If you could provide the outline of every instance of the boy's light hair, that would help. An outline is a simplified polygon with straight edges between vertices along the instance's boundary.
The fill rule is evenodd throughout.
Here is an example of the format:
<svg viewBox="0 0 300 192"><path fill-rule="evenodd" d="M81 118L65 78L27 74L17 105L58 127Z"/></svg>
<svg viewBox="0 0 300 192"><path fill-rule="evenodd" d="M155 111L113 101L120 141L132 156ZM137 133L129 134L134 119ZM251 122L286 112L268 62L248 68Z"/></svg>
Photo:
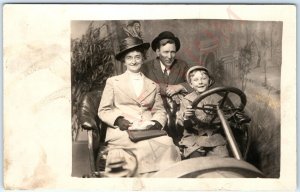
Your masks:
<svg viewBox="0 0 300 192"><path fill-rule="evenodd" d="M202 66L194 66L192 67L187 71L186 76L186 80L191 86L191 77L195 75L194 74L198 71L202 71L209 77L210 81L209 83L209 87L213 85L215 83L214 79L210 74L207 68Z"/></svg>

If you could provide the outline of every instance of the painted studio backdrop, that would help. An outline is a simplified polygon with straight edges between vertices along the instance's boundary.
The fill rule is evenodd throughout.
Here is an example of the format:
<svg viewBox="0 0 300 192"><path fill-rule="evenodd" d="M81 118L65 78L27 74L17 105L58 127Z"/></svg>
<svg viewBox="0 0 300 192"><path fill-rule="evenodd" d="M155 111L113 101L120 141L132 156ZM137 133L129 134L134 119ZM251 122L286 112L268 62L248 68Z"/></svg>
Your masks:
<svg viewBox="0 0 300 192"><path fill-rule="evenodd" d="M73 159L73 176L79 176L75 174L89 169L88 156L86 151L87 141L86 131L80 128L78 118L78 109L83 96L88 92L96 90L103 90L107 77L123 73L126 69L120 63L115 60L114 55L119 49L119 41L128 36L138 37L145 42L151 42L161 31L171 31L181 40L181 47L175 57L186 61L190 66L197 65L206 66L212 73L216 80L217 86L234 86L244 91L248 100L246 111L252 119L251 124L252 143L249 150L248 161L254 165L270 178L278 178L280 174L280 78L282 58L282 22L242 21L218 20L151 20L127 21L71 21L71 65L72 87L72 125ZM157 55L149 48L146 59L153 59ZM83 161L77 161L80 157Z"/></svg>

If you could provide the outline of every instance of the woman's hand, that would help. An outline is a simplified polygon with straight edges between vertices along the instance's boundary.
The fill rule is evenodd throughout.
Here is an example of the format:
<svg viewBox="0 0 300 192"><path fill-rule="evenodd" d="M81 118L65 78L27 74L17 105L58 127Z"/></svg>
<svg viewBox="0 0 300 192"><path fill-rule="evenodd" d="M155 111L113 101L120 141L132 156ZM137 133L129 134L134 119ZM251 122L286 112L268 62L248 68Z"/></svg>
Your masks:
<svg viewBox="0 0 300 192"><path fill-rule="evenodd" d="M119 129L123 131L128 129L128 127L132 125L132 123L128 121L128 120L123 117L118 117L115 123L115 125L119 127Z"/></svg>
<svg viewBox="0 0 300 192"><path fill-rule="evenodd" d="M192 106L187 106L186 110L184 112L184 116L183 114L184 120L187 120L194 116L195 116L195 109L192 109Z"/></svg>

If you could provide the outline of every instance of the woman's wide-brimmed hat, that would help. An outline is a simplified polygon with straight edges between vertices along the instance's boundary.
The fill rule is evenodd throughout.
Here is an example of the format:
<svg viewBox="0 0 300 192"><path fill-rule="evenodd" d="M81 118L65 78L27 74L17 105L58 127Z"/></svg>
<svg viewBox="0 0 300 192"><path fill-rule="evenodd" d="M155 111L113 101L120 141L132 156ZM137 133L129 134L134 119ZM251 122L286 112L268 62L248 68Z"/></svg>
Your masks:
<svg viewBox="0 0 300 192"><path fill-rule="evenodd" d="M202 66L197 66L199 65L195 66L194 66L190 68L189 69L186 73L186 81L190 84L191 84L190 73L196 70L201 70L206 71L206 72L210 79L210 84L209 86L213 85L215 81L213 77L211 75L209 71L206 67Z"/></svg>
<svg viewBox="0 0 300 192"><path fill-rule="evenodd" d="M172 32L168 31L163 31L165 32L162 32L152 41L151 46L154 52L158 48L159 44L160 41L164 39L170 39L174 40L176 48L176 53L180 48L180 41Z"/></svg>
<svg viewBox="0 0 300 192"><path fill-rule="evenodd" d="M135 49L148 50L150 46L150 43L144 43L141 39L134 37L128 37L121 41L120 45L120 49L119 53L116 54L115 57L117 60L121 60L122 57L129 52Z"/></svg>

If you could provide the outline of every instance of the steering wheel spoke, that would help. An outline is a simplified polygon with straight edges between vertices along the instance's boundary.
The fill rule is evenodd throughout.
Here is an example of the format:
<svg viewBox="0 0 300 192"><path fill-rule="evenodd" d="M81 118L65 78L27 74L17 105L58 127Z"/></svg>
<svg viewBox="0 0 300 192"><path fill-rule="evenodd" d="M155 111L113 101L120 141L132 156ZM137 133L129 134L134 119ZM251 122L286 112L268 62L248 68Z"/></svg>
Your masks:
<svg viewBox="0 0 300 192"><path fill-rule="evenodd" d="M213 115L216 114L217 106L215 105L206 104L202 107L196 107L196 109L201 110L205 113L209 115Z"/></svg>
<svg viewBox="0 0 300 192"><path fill-rule="evenodd" d="M219 107L222 108L226 101L228 97L229 91L226 91L223 97L220 101Z"/></svg>
<svg viewBox="0 0 300 192"><path fill-rule="evenodd" d="M237 107L232 107L234 108L229 107L231 108L224 108L221 110L225 113L223 114L230 113L234 113L232 112L236 113L237 111L241 111L241 109Z"/></svg>
<svg viewBox="0 0 300 192"><path fill-rule="evenodd" d="M211 115L212 119L208 122L204 122L199 119L200 122L204 124L217 124L221 122L217 120L218 118L217 107L222 110L226 118L227 119L228 119L234 115L237 111L242 111L244 108L247 102L245 94L240 90L236 88L232 87L219 87L212 89L205 92L200 95L192 102L192 106L194 109L201 110L207 115ZM214 94L218 94L217 95L222 97L223 98L219 99L218 104L205 104L199 108L198 104L206 98ZM230 99L228 94L232 93L238 96L239 96L240 101L240 105L236 107Z"/></svg>
<svg viewBox="0 0 300 192"><path fill-rule="evenodd" d="M210 123L211 124L212 124L218 116L216 113L211 120Z"/></svg>

